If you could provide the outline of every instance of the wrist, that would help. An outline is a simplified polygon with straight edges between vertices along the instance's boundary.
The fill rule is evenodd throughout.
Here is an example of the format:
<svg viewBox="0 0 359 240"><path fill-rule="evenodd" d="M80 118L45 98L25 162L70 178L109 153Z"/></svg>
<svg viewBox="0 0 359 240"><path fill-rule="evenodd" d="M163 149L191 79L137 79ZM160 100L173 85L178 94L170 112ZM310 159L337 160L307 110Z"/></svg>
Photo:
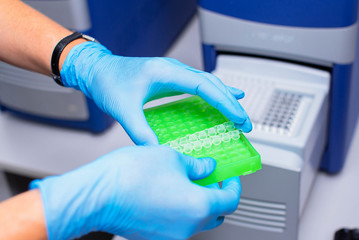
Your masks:
<svg viewBox="0 0 359 240"><path fill-rule="evenodd" d="M64 86L71 87L75 89L80 90L87 96L91 98L91 95L89 90L93 77L96 72L96 68L101 59L111 53L107 48L100 44L95 42L87 41L78 44L72 47L67 54L62 66L60 74Z"/></svg>
<svg viewBox="0 0 359 240"><path fill-rule="evenodd" d="M69 185L67 178L74 174L70 173L58 176L51 176L41 180L35 180L30 183L30 189L36 189L40 192L46 224L46 229L48 240L59 239L71 239L78 238L91 232L92 228L91 226L86 226L88 216L87 212L78 209L83 208L84 204L86 207L86 197L81 198L81 190L74 187L68 187ZM80 211L82 216L80 218L76 216L77 211Z"/></svg>
<svg viewBox="0 0 359 240"><path fill-rule="evenodd" d="M20 194L5 201L0 203L0 239L47 239L46 225L42 202L39 190L32 190Z"/></svg>
<svg viewBox="0 0 359 240"><path fill-rule="evenodd" d="M90 41L95 41L95 39L91 37L78 32L73 32L73 33L60 40L56 45L53 51L51 58L51 66L52 74L51 74L54 80L58 85L63 86L64 86L60 76L60 71L59 66L60 58L65 48L69 45L74 41L81 38ZM66 52L70 51L67 48ZM72 44L73 48L74 44Z"/></svg>
<svg viewBox="0 0 359 240"><path fill-rule="evenodd" d="M62 67L67 56L71 49L77 45L87 42L88 40L81 38L79 38L69 43L64 49L60 56L59 63L58 68L59 66L60 73L62 68Z"/></svg>

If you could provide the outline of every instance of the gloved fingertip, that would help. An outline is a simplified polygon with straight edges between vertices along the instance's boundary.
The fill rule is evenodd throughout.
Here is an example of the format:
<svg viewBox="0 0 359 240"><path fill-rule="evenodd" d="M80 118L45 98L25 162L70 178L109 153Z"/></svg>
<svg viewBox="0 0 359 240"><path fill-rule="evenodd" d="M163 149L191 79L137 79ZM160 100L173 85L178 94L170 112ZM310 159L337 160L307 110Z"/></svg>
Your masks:
<svg viewBox="0 0 359 240"><path fill-rule="evenodd" d="M245 112L242 112L238 113L237 111L236 115L231 114L233 115L228 117L226 117L237 125L241 125L240 126L244 124L247 118L247 114L246 116Z"/></svg>
<svg viewBox="0 0 359 240"><path fill-rule="evenodd" d="M249 118L248 117L242 126L242 130L246 133L249 133L251 130L252 132L253 126Z"/></svg>
<svg viewBox="0 0 359 240"><path fill-rule="evenodd" d="M214 170L216 168L217 162L216 163L215 159L208 157L204 157L206 158L200 158L198 159L200 163L198 164L202 167L198 168L199 172L198 172L202 179L203 178L209 176Z"/></svg>
<svg viewBox="0 0 359 240"><path fill-rule="evenodd" d="M245 92L239 89L233 87L227 86L227 87L230 92L237 100L240 99L244 98L245 96Z"/></svg>
<svg viewBox="0 0 359 240"><path fill-rule="evenodd" d="M156 135L154 134L155 135L150 134L150 135L145 136L139 140L138 141L134 141L136 145L149 146L156 146L160 145L159 142L159 141Z"/></svg>
<svg viewBox="0 0 359 240"><path fill-rule="evenodd" d="M157 135L151 130L153 129L149 129L148 133L145 135L144 136L144 140L143 145L150 146L156 146L160 145Z"/></svg>
<svg viewBox="0 0 359 240"><path fill-rule="evenodd" d="M236 122L234 123L236 128L241 130L246 133L250 132L251 131L253 127L251 122L248 116L247 118L245 118L244 122L240 124L236 123Z"/></svg>
<svg viewBox="0 0 359 240"><path fill-rule="evenodd" d="M127 121L122 123L122 125L125 130L132 140L136 145L149 146L154 146L159 145L159 141L157 136L155 133L148 124L143 114L143 113L140 114L131 116L132 119L137 119L134 121L130 121L128 116ZM132 124L129 123L131 122Z"/></svg>
<svg viewBox="0 0 359 240"><path fill-rule="evenodd" d="M238 199L241 193L241 187L240 178L238 177L232 177L227 179L222 182L222 189L227 191L231 191L235 193L238 197Z"/></svg>
<svg viewBox="0 0 359 240"><path fill-rule="evenodd" d="M29 190L35 189L38 188L41 181L42 180L37 179L32 181L31 181L29 185Z"/></svg>
<svg viewBox="0 0 359 240"><path fill-rule="evenodd" d="M217 163L216 162L213 158L205 157L207 158L195 158L188 156L187 160L188 164L187 166L189 178L192 180L196 180L204 178L208 176L213 172L216 167Z"/></svg>
<svg viewBox="0 0 359 240"><path fill-rule="evenodd" d="M229 119L235 123L242 125L243 125L248 118L249 118L246 112L241 105L241 104L237 103L239 102L237 100L236 103L234 107L234 110L230 111L232 112L231 117L234 119Z"/></svg>
<svg viewBox="0 0 359 240"><path fill-rule="evenodd" d="M204 165L205 163L208 170L208 172L211 172L209 173L213 172L217 165L217 164L216 160L210 157L205 157L207 158L201 158L205 160Z"/></svg>
<svg viewBox="0 0 359 240"><path fill-rule="evenodd" d="M219 226L224 222L224 216L220 216L218 217L215 219L214 219L206 225L204 226L202 230L207 231L207 230L211 230L218 227Z"/></svg>
<svg viewBox="0 0 359 240"><path fill-rule="evenodd" d="M224 221L225 217L224 216L220 216L217 218L217 222L216 220L217 224L216 227L220 226Z"/></svg>

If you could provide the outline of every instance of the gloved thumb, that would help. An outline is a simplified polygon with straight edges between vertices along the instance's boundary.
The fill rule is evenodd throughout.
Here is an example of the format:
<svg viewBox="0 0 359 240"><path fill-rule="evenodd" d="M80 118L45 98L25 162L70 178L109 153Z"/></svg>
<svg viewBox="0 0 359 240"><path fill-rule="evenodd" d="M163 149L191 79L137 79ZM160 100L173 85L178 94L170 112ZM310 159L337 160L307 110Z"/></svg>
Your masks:
<svg viewBox="0 0 359 240"><path fill-rule="evenodd" d="M157 145L159 144L158 139L156 135L149 125L146 119L143 111L142 108L138 107L134 107L134 108L130 110L132 111L127 113L125 118L119 121L126 132L136 145Z"/></svg>
<svg viewBox="0 0 359 240"><path fill-rule="evenodd" d="M216 161L212 158L207 157L205 158L197 158L199 159L190 156L184 155L183 155L186 163L186 167L188 176L191 180L196 180L204 178L208 176L213 172L216 167Z"/></svg>

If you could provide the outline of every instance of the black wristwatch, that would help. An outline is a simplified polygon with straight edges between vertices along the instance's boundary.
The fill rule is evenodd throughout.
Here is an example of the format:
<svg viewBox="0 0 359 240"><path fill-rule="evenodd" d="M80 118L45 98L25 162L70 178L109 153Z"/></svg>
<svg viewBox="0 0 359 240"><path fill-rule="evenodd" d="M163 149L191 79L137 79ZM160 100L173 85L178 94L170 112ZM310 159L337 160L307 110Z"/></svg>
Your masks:
<svg viewBox="0 0 359 240"><path fill-rule="evenodd" d="M52 77L57 84L61 86L64 86L61 79L59 68L59 60L62 52L67 45L73 41L77 39L82 38L89 41L96 41L94 38L84 34L77 32L75 32L70 35L64 38L60 41L58 43L55 47L52 54L51 61Z"/></svg>

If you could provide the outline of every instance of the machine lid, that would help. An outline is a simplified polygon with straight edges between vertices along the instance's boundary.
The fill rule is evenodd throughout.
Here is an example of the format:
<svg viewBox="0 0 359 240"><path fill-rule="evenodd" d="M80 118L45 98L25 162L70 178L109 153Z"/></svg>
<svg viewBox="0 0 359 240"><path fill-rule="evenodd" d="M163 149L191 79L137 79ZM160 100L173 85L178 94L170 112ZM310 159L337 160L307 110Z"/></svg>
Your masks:
<svg viewBox="0 0 359 240"><path fill-rule="evenodd" d="M234 17L252 21L278 25L301 27L330 28L344 27L349 26L355 23L357 19L357 11L358 1L354 0L344 0L320 1L304 0L298 1L294 0L286 1L273 1L253 0L249 1L231 0L198 0L198 2L201 7L211 11Z"/></svg>

